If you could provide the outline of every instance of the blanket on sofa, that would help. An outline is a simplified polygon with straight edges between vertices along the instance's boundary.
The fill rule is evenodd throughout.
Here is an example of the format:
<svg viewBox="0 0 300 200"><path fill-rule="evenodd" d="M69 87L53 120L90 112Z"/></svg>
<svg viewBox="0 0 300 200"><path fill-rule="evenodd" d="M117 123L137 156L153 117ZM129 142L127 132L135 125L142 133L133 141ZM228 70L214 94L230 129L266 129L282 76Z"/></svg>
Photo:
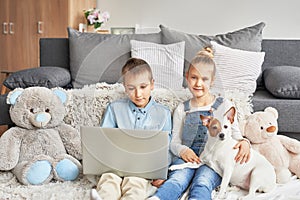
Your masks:
<svg viewBox="0 0 300 200"><path fill-rule="evenodd" d="M107 104L112 101L121 98L125 98L126 96L123 85L119 83L114 84L100 83L95 84L86 86L81 89L76 89L68 90L69 100L66 106L67 114L65 118L65 122L79 129L81 125L88 126L99 126L101 120L106 108ZM173 112L179 103L191 98L191 94L188 89L175 90L160 88L152 90L152 96L157 102L162 104L166 106ZM244 115L249 114L252 110L251 97L241 93L242 92L232 91L227 91L223 92L215 91L211 91L216 95L220 95L224 96L234 102L238 112L238 118L242 119Z"/></svg>
<svg viewBox="0 0 300 200"><path fill-rule="evenodd" d="M67 114L65 118L65 122L69 124L78 129L81 125L88 126L99 126L107 105L112 101L118 99L127 97L126 96L123 85L119 83L115 84L97 83L99 84L89 85L81 89L73 89L67 91L69 98L69 100L66 106ZM175 109L179 103L191 97L191 95L188 90L184 89L179 91L175 91L164 89L155 89L152 93L153 98L158 102L163 104L170 108L171 112Z"/></svg>

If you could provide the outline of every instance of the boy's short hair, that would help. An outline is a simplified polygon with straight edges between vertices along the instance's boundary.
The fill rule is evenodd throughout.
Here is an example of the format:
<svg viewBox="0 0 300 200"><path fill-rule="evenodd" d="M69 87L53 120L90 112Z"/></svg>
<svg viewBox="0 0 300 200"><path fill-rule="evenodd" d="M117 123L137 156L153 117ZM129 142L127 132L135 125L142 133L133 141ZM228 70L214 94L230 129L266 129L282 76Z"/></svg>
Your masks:
<svg viewBox="0 0 300 200"><path fill-rule="evenodd" d="M134 74L138 74L146 72L148 72L149 78L150 81L151 79L152 81L153 77L152 71L150 66L145 60L137 58L130 58L125 64L122 69L122 74L123 80L124 82L124 76L129 72Z"/></svg>

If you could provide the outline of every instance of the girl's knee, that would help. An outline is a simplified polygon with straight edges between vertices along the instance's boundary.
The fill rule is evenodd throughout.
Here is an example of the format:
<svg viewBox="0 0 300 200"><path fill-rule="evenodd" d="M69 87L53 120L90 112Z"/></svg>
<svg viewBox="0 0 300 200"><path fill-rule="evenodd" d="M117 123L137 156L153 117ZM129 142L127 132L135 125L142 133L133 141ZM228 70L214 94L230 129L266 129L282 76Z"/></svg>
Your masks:
<svg viewBox="0 0 300 200"><path fill-rule="evenodd" d="M173 172L168 179L174 179L172 180L183 181L181 182L185 181L190 182L194 174L194 171L193 171L189 169L180 169L175 171L174 170L174 174Z"/></svg>

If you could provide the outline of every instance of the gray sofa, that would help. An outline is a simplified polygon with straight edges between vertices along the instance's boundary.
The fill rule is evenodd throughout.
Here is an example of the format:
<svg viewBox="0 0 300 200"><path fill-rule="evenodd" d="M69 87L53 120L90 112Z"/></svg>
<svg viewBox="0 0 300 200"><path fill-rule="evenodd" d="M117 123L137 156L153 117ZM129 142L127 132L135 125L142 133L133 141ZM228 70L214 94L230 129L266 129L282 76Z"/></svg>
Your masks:
<svg viewBox="0 0 300 200"><path fill-rule="evenodd" d="M128 49L129 41L135 39L165 44L172 43L165 38L170 39L168 34L173 33L168 30L164 30L170 32L149 34L138 34L121 36L107 35L99 35L84 33L85 40L75 41L73 37L65 38L41 38L40 43L40 67L26 71L26 74L33 74L40 69L47 69L45 73L49 76L53 73L51 78L47 77L45 81L37 80L31 80L41 75L32 76L30 81L18 80L8 83L4 83L9 87L26 87L40 85L40 86L53 87L59 86L61 87L70 88L77 84L75 88L79 88L78 84L90 84L101 81L113 83L119 80L120 69L122 65L130 56ZM265 51L265 58L262 67L262 74L257 80L257 88L253 98L254 111L262 110L266 107L271 106L276 108L279 112L279 132L281 133L300 140L300 94L299 86L300 72L300 40L278 40L265 39L258 41L261 45L261 49L248 49L255 51ZM74 74L79 72L71 68L76 60L76 64L86 62L86 57L82 57L82 52L73 51L74 45L81 46L80 51L84 51L88 52L95 47L94 43L106 42L100 51L104 50L109 51L105 45L115 46L117 52L109 52L109 55L116 54L114 58L102 69L100 80L95 80L89 75L84 75L86 79L82 82L74 80ZM199 37L202 42L206 43L213 39L231 47L242 48L232 42L232 37L237 35L246 30L247 34L252 31L252 27L221 35L211 36L200 36L175 32L174 39L179 41L186 40L186 53L188 56L188 45L199 41ZM0 125L13 125L9 116L9 106L5 101L7 95L0 95L0 102L1 111L0 116ZM264 24L255 25L255 28L259 34ZM85 64L89 66L96 64L100 65L99 60ZM86 38L87 36L95 41L90 43ZM126 45L120 44L120 41L126 41ZM246 45L245 49L252 48ZM77 35L82 33L72 32ZM104 54L101 59L106 59ZM230 38L231 44L227 43ZM56 80L57 76L61 80ZM109 39L113 42L108 43ZM189 61L188 57L185 61ZM76 74L76 77L81 76ZM262 37L256 35L255 37ZM24 85L20 84L21 81Z"/></svg>
<svg viewBox="0 0 300 200"><path fill-rule="evenodd" d="M278 122L279 126L279 131L283 134L296 138L300 141L300 113L299 115L300 107L300 40L262 40L262 50L266 52L265 59L262 68L263 76L258 79L258 87L253 97L253 105L255 111L263 110L265 107L270 106L275 107L279 112L279 118ZM276 73L272 73L275 67L278 71ZM289 86L285 88L280 84ZM273 83L275 86L271 87Z"/></svg>

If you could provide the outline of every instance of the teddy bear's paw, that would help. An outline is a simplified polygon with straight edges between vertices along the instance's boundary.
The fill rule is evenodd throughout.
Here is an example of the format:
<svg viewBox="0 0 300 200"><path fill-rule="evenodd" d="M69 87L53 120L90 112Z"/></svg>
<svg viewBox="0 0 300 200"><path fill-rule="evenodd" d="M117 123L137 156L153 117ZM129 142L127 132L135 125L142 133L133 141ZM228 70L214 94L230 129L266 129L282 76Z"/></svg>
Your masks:
<svg viewBox="0 0 300 200"><path fill-rule="evenodd" d="M70 160L66 158L61 160L56 164L55 169L55 174L58 180L65 181L72 181L76 179L78 177L80 173L80 169L75 163Z"/></svg>
<svg viewBox="0 0 300 200"><path fill-rule="evenodd" d="M52 167L50 162L46 160L39 160L41 161L37 161L31 165L30 165L29 169L25 175L26 181L27 179L28 184L34 185L38 185L49 182L52 178Z"/></svg>

